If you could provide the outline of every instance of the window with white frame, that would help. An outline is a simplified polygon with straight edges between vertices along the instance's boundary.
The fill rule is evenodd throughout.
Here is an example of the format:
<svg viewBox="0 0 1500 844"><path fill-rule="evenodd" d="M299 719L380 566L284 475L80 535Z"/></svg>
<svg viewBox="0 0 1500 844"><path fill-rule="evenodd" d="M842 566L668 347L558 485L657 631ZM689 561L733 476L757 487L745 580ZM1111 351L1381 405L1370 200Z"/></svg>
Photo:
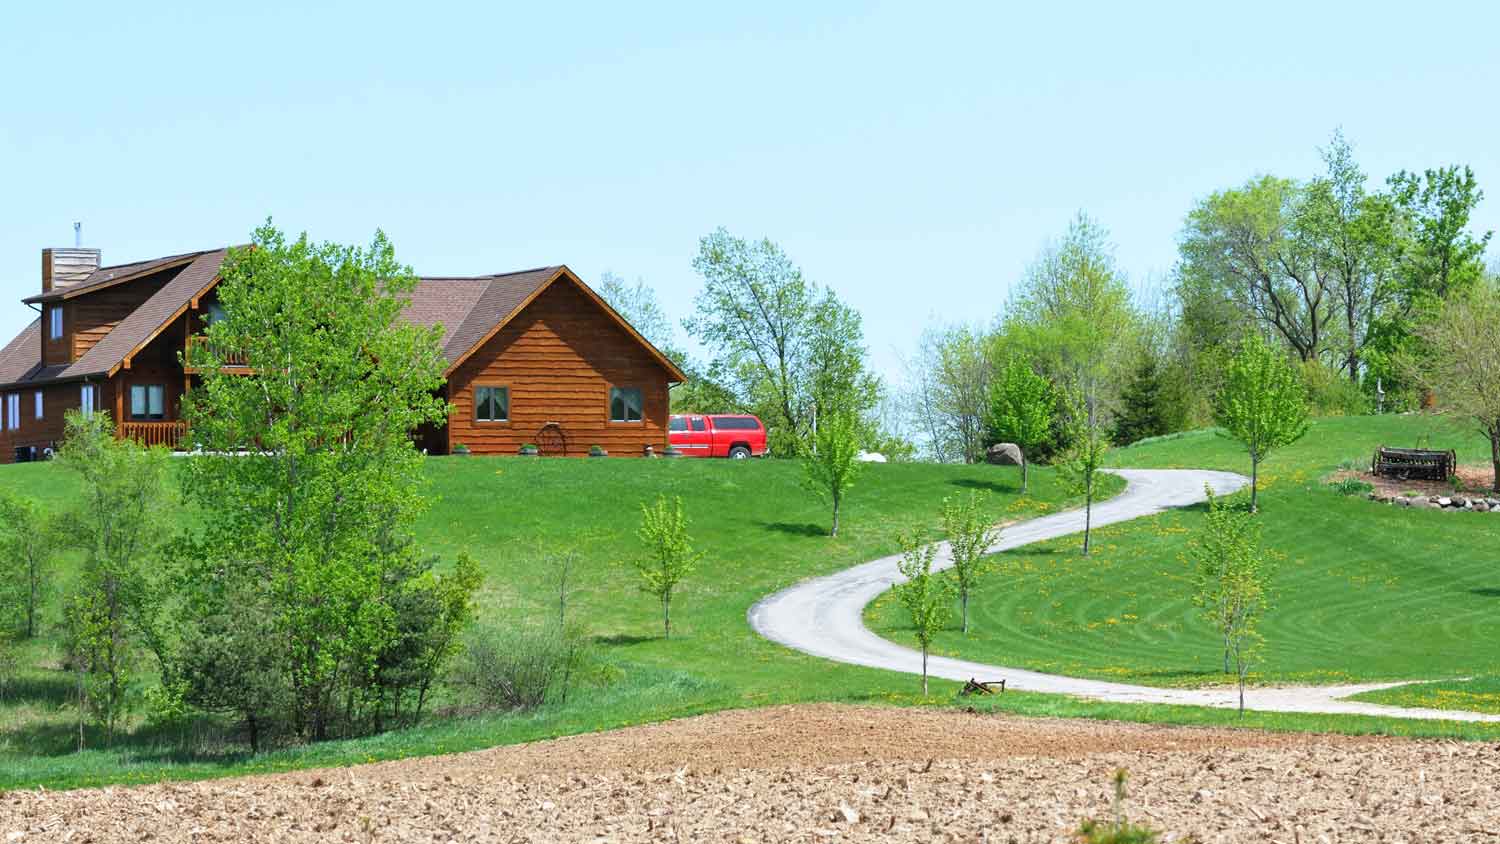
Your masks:
<svg viewBox="0 0 1500 844"><path fill-rule="evenodd" d="M36 419L44 419L44 392L38 389L34 394L34 415Z"/></svg>
<svg viewBox="0 0 1500 844"><path fill-rule="evenodd" d="M80 407L82 414L86 417L92 416L95 410L96 400L96 389L95 385L85 384L81 386L80 399Z"/></svg>
<svg viewBox="0 0 1500 844"><path fill-rule="evenodd" d="M9 430L18 430L20 427L20 394L16 393L11 393L6 396L6 428Z"/></svg>
<svg viewBox="0 0 1500 844"><path fill-rule="evenodd" d="M61 339L64 333L63 326L64 322L63 317L63 310L62 306L52 306L49 310L49 316L50 326L49 335L50 339L55 340Z"/></svg>

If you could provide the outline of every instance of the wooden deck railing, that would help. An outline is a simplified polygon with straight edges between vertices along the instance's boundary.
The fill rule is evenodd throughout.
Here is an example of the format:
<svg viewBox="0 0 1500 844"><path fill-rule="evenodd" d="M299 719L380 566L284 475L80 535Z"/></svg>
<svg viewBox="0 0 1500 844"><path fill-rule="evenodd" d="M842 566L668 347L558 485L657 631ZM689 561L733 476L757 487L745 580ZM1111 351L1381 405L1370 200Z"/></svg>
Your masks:
<svg viewBox="0 0 1500 844"><path fill-rule="evenodd" d="M222 347L210 344L209 339L202 336L190 336L187 341L185 357L186 367L190 369L198 369L211 352L217 357L223 367L228 368L237 368L246 367L248 363L246 356L241 352L227 350Z"/></svg>
<svg viewBox="0 0 1500 844"><path fill-rule="evenodd" d="M182 421L125 421L118 429L120 437L133 439L145 446L164 446L174 449L178 447L187 429L186 423Z"/></svg>

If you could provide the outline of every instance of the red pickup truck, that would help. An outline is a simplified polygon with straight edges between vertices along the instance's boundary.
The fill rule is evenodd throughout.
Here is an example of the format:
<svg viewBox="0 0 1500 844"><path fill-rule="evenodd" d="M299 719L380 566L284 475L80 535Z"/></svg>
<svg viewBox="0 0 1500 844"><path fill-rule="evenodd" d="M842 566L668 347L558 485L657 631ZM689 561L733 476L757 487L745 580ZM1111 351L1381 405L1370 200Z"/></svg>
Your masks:
<svg viewBox="0 0 1500 844"><path fill-rule="evenodd" d="M686 414L669 416L669 444L689 457L725 457L735 459L744 459L754 456L763 456L766 452L766 431L760 420L754 415L709 415Z"/></svg>

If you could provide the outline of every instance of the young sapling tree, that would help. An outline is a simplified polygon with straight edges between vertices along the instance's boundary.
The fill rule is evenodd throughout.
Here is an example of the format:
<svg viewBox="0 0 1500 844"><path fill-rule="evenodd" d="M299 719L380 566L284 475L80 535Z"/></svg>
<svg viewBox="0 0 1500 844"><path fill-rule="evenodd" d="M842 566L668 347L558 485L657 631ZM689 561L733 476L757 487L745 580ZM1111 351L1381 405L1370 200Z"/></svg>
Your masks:
<svg viewBox="0 0 1500 844"><path fill-rule="evenodd" d="M1087 556L1091 549L1092 504L1097 492L1098 476L1103 467L1110 444L1099 420L1095 407L1079 393L1074 393L1069 401L1068 438L1071 444L1057 465L1059 475L1068 489L1074 494L1083 496L1085 503L1085 527L1082 554Z"/></svg>
<svg viewBox="0 0 1500 844"><path fill-rule="evenodd" d="M1211 488L1206 488L1208 496L1208 516L1203 529L1191 544L1190 557L1193 563L1194 603L1223 641L1225 671L1234 670L1238 684L1240 713L1244 712L1244 689L1249 670L1257 657L1262 640L1258 632L1259 619L1269 607L1269 581L1273 571L1270 555L1262 548L1259 523L1243 512L1215 497Z"/></svg>
<svg viewBox="0 0 1500 844"><path fill-rule="evenodd" d="M19 617L0 620L13 623L25 639L36 637L39 609L49 590L52 560L63 539L56 519L51 518L32 500L15 495L7 491L0 491L0 596L8 607L15 607Z"/></svg>
<svg viewBox="0 0 1500 844"><path fill-rule="evenodd" d="M1022 451L1022 494L1029 489L1029 467L1033 450L1047 439L1050 431L1056 403L1051 386L1047 380L1034 372L1030 365L1018 357L1011 357L991 386L986 419L989 438L995 442L1015 443Z"/></svg>
<svg viewBox="0 0 1500 844"><path fill-rule="evenodd" d="M943 499L942 518L950 549L953 578L960 602L962 632L967 634L969 630L968 604L981 576L987 571L986 554L999 537L1000 530L993 526L985 514L986 496L982 496L976 491L971 491L967 499L959 497L947 497Z"/></svg>
<svg viewBox="0 0 1500 844"><path fill-rule="evenodd" d="M634 566L639 576L642 590L658 598L661 604L665 638L669 638L671 633L671 604L673 593L682 580L694 571L702 556L693 550L687 530L687 523L680 496L669 501L663 494L653 505L642 504L642 525L638 532L639 537L646 547L647 554L634 560Z"/></svg>
<svg viewBox="0 0 1500 844"><path fill-rule="evenodd" d="M916 533L902 533L897 536L897 541L902 550L902 559L899 564L899 571L906 579L892 588L894 592L908 612L914 633L920 646L922 661L922 689L924 695L928 694L928 658L931 643L947 623L951 612L953 586L950 580L931 570L938 550L936 544L924 543Z"/></svg>
<svg viewBox="0 0 1500 844"><path fill-rule="evenodd" d="M1215 420L1230 436L1244 444L1252 464L1250 513L1258 513L1258 466L1269 454L1300 439L1308 428L1308 407L1305 388L1297 371L1281 352L1267 344L1259 334L1251 333L1241 343L1237 352L1229 361L1214 409Z"/></svg>
<svg viewBox="0 0 1500 844"><path fill-rule="evenodd" d="M812 451L804 456L802 461L804 487L832 504L831 537L838 537L842 504L863 465L858 459L860 448L860 427L854 414L840 411L819 418Z"/></svg>

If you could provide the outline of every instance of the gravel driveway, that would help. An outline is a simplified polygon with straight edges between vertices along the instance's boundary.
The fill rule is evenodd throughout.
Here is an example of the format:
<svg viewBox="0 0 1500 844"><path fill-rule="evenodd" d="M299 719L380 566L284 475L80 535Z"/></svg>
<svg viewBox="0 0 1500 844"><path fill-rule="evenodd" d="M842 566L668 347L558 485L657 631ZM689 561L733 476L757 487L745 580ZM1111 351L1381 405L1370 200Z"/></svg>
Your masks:
<svg viewBox="0 0 1500 844"><path fill-rule="evenodd" d="M920 652L874 635L863 623L864 607L902 579L898 570L899 556L888 556L831 575L805 581L761 600L748 611L749 624L763 637L806 653L846 663L917 674L922 670ZM1170 689L1062 676L937 656L929 657L929 675L954 680L1004 678L1011 689L1071 695L1104 701L1195 705L1228 708L1238 707L1235 689ZM1218 496L1244 487L1249 480L1234 473L1200 470L1115 470L1128 482L1124 493L1092 507L1094 527L1116 523L1203 501L1205 484L1211 486ZM1349 695L1403 684L1387 682L1330 686L1296 686L1252 689L1246 692L1246 707L1264 711L1372 715L1437 720L1500 721L1500 715L1457 711L1397 707L1344 700ZM1084 511L1072 510L1008 526L991 550L998 552L1083 531ZM935 569L952 565L946 544L942 543Z"/></svg>

